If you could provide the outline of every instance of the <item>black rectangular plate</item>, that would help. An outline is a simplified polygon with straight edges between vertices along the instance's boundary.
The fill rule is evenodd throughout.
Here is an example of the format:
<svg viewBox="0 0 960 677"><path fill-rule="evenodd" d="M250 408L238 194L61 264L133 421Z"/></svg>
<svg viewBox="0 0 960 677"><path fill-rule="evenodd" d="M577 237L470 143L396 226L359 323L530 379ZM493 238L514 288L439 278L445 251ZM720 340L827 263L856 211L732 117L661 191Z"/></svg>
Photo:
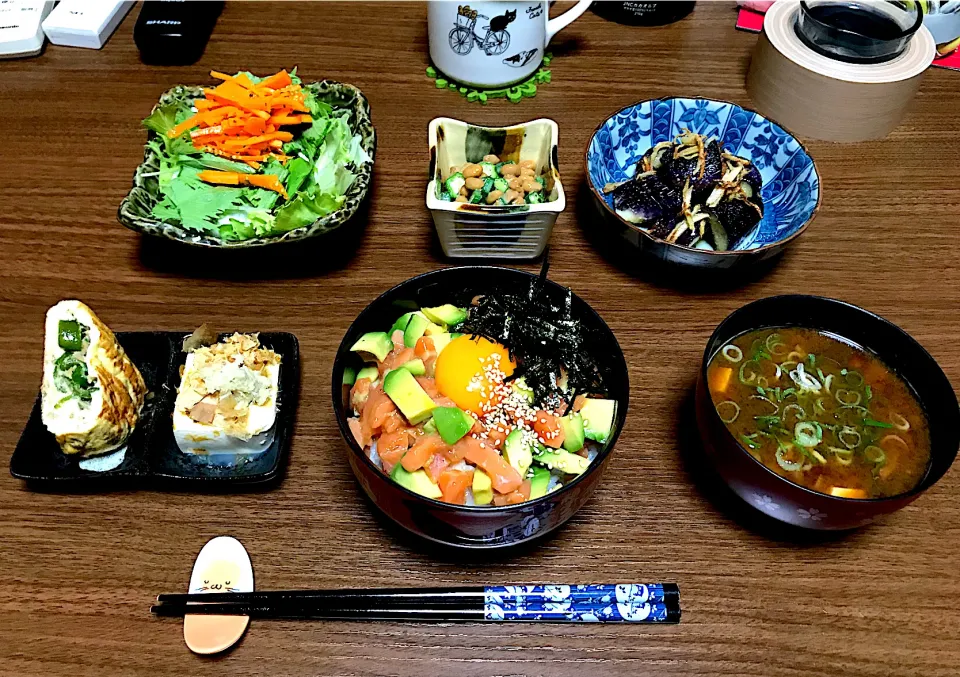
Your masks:
<svg viewBox="0 0 960 677"><path fill-rule="evenodd" d="M53 435L43 426L39 396L11 460L10 471L13 476L27 481L30 487L74 489L93 488L116 484L148 487L184 485L191 490L271 482L279 477L288 452L299 396L300 361L298 340L290 333L260 333L261 344L278 352L282 358L279 379L279 391L275 438L270 447L248 461L232 465L220 465L204 462L203 457L185 454L177 446L172 433L172 413L185 357L180 348L182 341L191 332L120 332L117 337L127 354L140 371L151 395L145 405L136 429L128 441L125 457L117 466L108 470L92 470L81 468L81 458L63 454Z"/></svg>

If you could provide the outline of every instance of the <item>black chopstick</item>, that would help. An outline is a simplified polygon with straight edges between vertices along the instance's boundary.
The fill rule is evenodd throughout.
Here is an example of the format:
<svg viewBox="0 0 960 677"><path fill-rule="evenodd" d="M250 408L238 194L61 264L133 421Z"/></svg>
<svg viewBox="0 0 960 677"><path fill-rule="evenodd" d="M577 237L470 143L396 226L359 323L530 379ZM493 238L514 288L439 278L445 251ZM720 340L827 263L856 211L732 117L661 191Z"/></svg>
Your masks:
<svg viewBox="0 0 960 677"><path fill-rule="evenodd" d="M550 585L533 585L408 589L378 589L257 591L246 593L162 594L151 611L158 616L213 615L241 615L255 618L377 620L445 622L470 621L602 622L675 623L680 619L679 588L674 584L648 584Z"/></svg>

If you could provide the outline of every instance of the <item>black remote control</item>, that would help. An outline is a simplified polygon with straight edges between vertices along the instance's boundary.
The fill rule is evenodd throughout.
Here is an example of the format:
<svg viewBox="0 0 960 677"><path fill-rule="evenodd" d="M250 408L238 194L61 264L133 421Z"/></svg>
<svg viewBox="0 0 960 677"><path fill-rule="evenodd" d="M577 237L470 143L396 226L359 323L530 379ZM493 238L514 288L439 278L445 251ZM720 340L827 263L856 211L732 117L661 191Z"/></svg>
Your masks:
<svg viewBox="0 0 960 677"><path fill-rule="evenodd" d="M202 54L224 5L224 1L192 0L147 0L143 4L134 29L134 39L144 63L160 65L185 65L195 63Z"/></svg>

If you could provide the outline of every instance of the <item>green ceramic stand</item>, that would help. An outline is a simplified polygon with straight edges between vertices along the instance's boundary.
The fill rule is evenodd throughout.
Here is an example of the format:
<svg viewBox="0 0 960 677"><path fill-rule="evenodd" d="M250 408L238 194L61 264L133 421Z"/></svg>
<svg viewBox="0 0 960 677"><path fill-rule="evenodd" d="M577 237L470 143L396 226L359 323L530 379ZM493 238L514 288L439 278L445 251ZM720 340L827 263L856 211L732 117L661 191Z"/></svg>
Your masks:
<svg viewBox="0 0 960 677"><path fill-rule="evenodd" d="M523 98L536 96L538 85L551 82L551 71L547 68L552 60L552 55L548 53L544 57L539 69L527 79L508 87L491 89L479 89L458 83L446 77L432 66L427 66L426 75L434 80L436 88L454 90L471 102L476 101L485 105L488 99L505 98L514 103L520 102Z"/></svg>

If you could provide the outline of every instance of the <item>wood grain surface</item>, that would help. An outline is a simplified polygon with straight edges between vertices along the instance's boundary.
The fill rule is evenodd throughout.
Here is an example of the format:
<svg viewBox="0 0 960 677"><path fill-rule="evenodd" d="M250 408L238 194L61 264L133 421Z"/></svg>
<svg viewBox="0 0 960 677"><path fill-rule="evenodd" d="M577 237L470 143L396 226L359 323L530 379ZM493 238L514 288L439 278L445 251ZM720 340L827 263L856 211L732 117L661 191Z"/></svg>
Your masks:
<svg viewBox="0 0 960 677"><path fill-rule="evenodd" d="M334 675L366 676L491 675L953 676L960 666L960 474L954 470L910 507L854 534L824 538L790 532L747 515L700 470L688 401L703 347L714 326L743 303L777 293L808 292L842 298L889 317L926 345L954 383L960 383L960 283L954 232L960 217L960 190L954 174L960 150L960 74L939 69L928 73L906 122L885 140L855 145L808 143L824 180L820 215L772 272L738 287L671 289L593 245L594 217L582 196L584 147L598 122L623 105L661 95L696 94L749 104L742 82L755 36L734 31L734 5L705 1L683 22L663 28L630 28L587 14L562 33L554 47L553 82L522 103L471 104L427 80L424 4L228 3L202 61L188 68L142 66L131 37L136 9L101 51L49 46L40 58L0 62L0 338L6 355L0 375L0 446L8 459L35 399L40 378L43 312L60 298L83 298L114 330L189 329L207 320L222 328L292 331L301 341L303 364L301 402L286 479L277 488L261 493L208 495L148 491L77 494L33 492L7 475L0 476L0 674L29 676ZM492 557L431 554L374 517L348 469L328 398L334 349L357 312L381 291L415 274L444 266L424 203L427 122L438 114L501 125L548 115L560 123L560 165L572 199L551 240L552 277L589 301L615 330L630 364L632 399L627 425L599 491L567 527L534 549ZM117 224L115 213L143 151L140 123L162 91L176 83L205 83L208 70L269 72L296 64L306 79L335 78L360 86L371 102L380 143L366 225L352 243L235 259L198 254L144 240ZM194 557L206 540L223 533L237 536L252 554L258 588L469 584L516 582L678 581L683 592L684 622L674 627L439 625L255 622L240 646L222 658L204 659L188 653L177 621L152 619L147 606L158 592L185 590Z"/></svg>

